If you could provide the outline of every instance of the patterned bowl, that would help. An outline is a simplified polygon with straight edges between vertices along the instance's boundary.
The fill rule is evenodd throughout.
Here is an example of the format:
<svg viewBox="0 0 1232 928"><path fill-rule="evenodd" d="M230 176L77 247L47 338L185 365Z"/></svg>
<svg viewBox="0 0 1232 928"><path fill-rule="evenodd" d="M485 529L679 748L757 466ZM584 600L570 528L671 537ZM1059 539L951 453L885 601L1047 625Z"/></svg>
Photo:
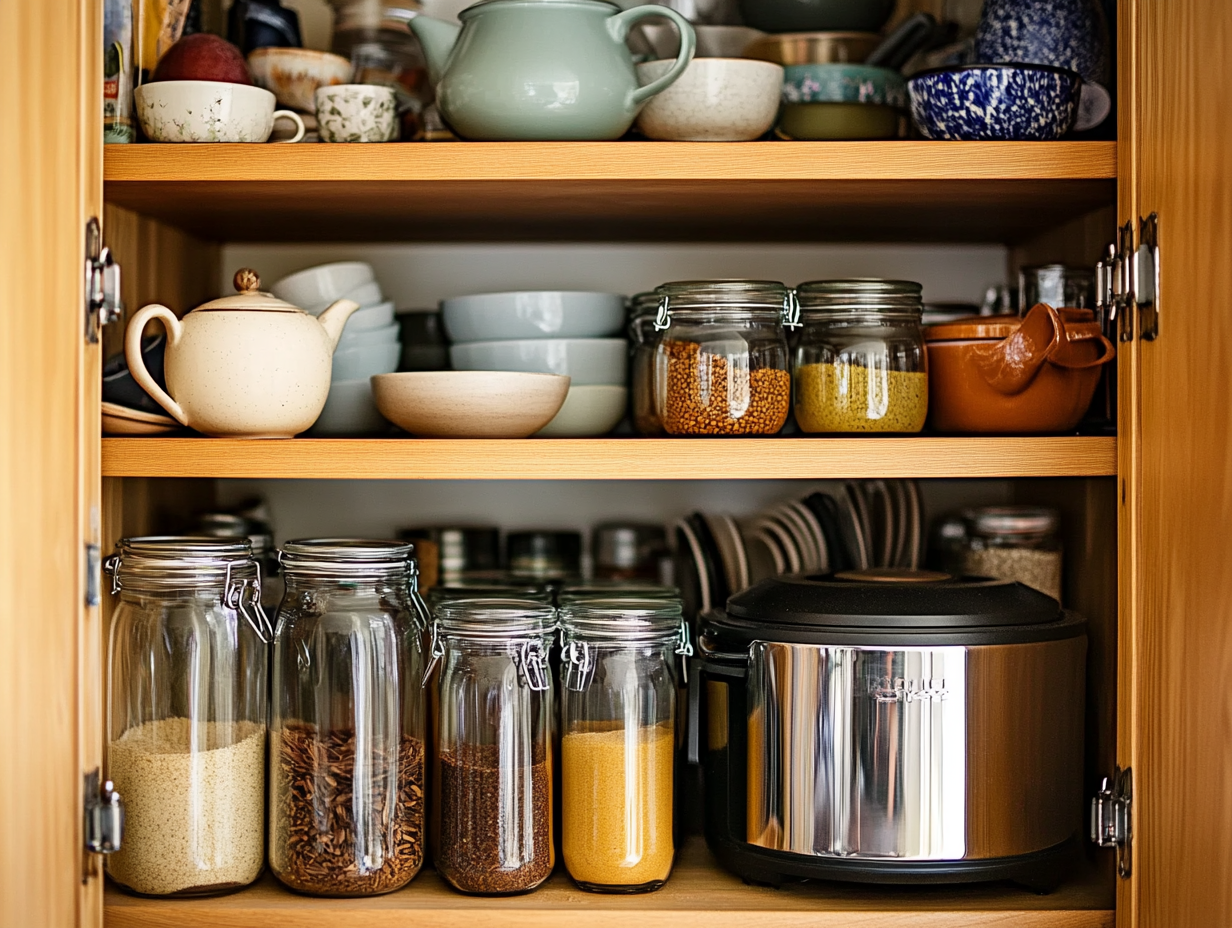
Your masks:
<svg viewBox="0 0 1232 928"><path fill-rule="evenodd" d="M1038 141L1059 139L1072 128L1078 113L1082 79L1077 72L1049 66L1024 64L998 65L985 64L933 70L917 73L908 82L912 117L925 138L940 140L1015 140Z"/></svg>
<svg viewBox="0 0 1232 928"><path fill-rule="evenodd" d="M906 108L907 94L904 80L898 71L883 68L852 64L832 63L792 65L786 66L782 90L783 102L789 104L812 103L861 103Z"/></svg>

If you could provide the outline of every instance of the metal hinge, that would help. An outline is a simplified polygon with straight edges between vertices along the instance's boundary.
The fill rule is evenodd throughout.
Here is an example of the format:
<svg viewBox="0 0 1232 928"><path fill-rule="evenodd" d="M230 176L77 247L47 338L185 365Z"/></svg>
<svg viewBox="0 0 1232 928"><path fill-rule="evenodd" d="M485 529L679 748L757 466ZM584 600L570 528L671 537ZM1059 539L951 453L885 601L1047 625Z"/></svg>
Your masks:
<svg viewBox="0 0 1232 928"><path fill-rule="evenodd" d="M85 599L87 607L96 607L100 605L100 580L101 554L99 545L91 543L85 543Z"/></svg>
<svg viewBox="0 0 1232 928"><path fill-rule="evenodd" d="M85 248L85 337L88 344L98 343L101 327L120 320L124 307L121 299L120 268L114 261L108 248L102 246L101 231L97 218L91 216L86 225Z"/></svg>
<svg viewBox="0 0 1232 928"><path fill-rule="evenodd" d="M1160 261L1158 213L1152 213L1148 218L1139 220L1137 239L1135 244L1135 229L1131 221L1118 229L1117 242L1108 246L1106 255L1096 266L1096 304L1107 337L1122 342L1132 341L1135 333L1134 310L1137 316L1137 332L1143 341L1152 341L1158 336L1159 324L1158 304Z"/></svg>
<svg viewBox="0 0 1232 928"><path fill-rule="evenodd" d="M110 780L100 782L100 772L97 768L84 775L84 844L87 852L98 854L109 854L121 849L125 821L123 801Z"/></svg>
<svg viewBox="0 0 1232 928"><path fill-rule="evenodd" d="M1121 879L1129 879L1132 869L1132 770L1118 768L1112 778L1104 778L1100 790L1092 800L1091 809L1091 839L1098 847L1117 848L1117 870Z"/></svg>

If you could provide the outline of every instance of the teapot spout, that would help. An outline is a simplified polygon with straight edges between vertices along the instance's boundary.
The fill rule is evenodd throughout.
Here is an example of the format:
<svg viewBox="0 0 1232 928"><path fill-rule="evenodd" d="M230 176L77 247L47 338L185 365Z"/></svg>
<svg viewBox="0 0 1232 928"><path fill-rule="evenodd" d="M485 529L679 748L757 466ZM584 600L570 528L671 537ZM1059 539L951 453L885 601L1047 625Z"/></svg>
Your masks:
<svg viewBox="0 0 1232 928"><path fill-rule="evenodd" d="M352 300L346 299L340 299L329 306L318 318L330 341L331 352L336 348L346 323L352 314L360 308L359 304Z"/></svg>
<svg viewBox="0 0 1232 928"><path fill-rule="evenodd" d="M462 27L459 25L420 14L411 19L409 25L422 46L427 63L429 80L434 85L439 83L446 67L446 63L456 43Z"/></svg>

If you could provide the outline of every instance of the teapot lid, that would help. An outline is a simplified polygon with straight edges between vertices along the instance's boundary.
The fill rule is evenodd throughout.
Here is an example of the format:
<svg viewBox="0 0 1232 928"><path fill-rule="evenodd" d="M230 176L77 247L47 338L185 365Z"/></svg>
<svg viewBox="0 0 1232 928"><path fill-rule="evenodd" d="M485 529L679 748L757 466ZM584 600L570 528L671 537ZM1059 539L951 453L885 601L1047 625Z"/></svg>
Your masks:
<svg viewBox="0 0 1232 928"><path fill-rule="evenodd" d="M233 279L234 288L238 291L235 295L224 297L207 302L196 308L192 312L227 310L228 311L248 311L294 313L305 313L302 309L275 297L271 294L260 290L260 278L255 270L248 268L241 268L236 273Z"/></svg>

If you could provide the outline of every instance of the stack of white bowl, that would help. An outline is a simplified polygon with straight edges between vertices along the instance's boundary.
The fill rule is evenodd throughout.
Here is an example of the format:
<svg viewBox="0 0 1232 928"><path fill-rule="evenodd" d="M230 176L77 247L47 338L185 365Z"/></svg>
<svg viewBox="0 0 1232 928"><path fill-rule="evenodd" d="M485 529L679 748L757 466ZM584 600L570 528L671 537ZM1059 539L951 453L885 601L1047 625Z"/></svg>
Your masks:
<svg viewBox="0 0 1232 928"><path fill-rule="evenodd" d="M272 286L271 293L317 316L338 299L349 299L361 304L348 320L334 354L331 384L326 405L310 433L321 436L359 436L385 433L390 425L375 408L370 379L374 375L392 373L397 369L400 356L399 327L394 319L394 303L385 300L371 265L365 262L337 262L305 269L282 279Z"/></svg>
<svg viewBox="0 0 1232 928"><path fill-rule="evenodd" d="M627 404L628 343L623 334L626 301L622 295L579 291L525 291L471 295L444 300L441 305L444 324L452 343L450 354L454 370L548 373L571 377L567 398L557 415L535 435L542 437L590 437L604 435L613 430L624 417Z"/></svg>

